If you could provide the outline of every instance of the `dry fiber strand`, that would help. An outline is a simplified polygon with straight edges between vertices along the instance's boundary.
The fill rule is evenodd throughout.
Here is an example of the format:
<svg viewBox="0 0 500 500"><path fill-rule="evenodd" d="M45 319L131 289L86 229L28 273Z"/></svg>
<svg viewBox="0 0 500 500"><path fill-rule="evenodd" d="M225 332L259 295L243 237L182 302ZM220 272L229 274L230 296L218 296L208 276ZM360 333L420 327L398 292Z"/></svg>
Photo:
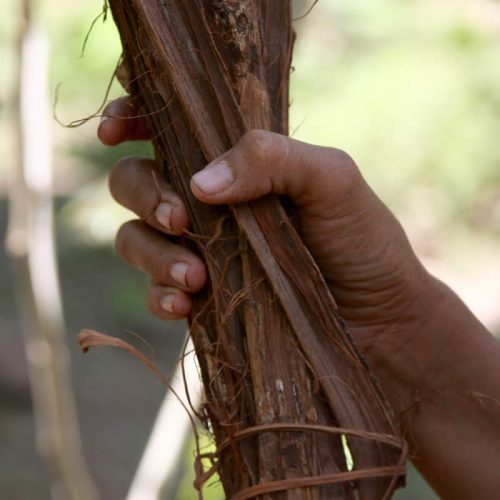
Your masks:
<svg viewBox="0 0 500 500"><path fill-rule="evenodd" d="M195 486L200 488L217 470L228 498L299 499L387 499L404 481L406 449L397 432L382 394L346 333L336 311L335 302L317 266L303 244L280 201L272 195L251 203L228 207L207 207L193 198L188 185L192 175L234 145L248 130L259 128L286 134L288 129L288 85L293 39L289 0L109 0L109 4L123 43L123 65L127 88L140 99L155 137L156 154L167 178L187 204L194 231L185 237L185 244L198 252L207 264L210 285L196 297L189 325L207 395L201 418L213 434L217 448L210 471L199 470ZM352 471L347 468L342 436L346 438L353 460Z"/></svg>

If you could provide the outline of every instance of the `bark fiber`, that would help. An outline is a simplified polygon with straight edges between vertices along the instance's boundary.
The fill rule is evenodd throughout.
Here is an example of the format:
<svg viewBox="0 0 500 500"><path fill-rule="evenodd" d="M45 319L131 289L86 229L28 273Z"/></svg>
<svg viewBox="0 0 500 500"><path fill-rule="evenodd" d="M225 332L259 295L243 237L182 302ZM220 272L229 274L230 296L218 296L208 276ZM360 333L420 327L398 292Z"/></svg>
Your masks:
<svg viewBox="0 0 500 500"><path fill-rule="evenodd" d="M193 226L184 243L197 251L207 263L210 285L197 296L189 325L206 392L203 415L213 434L218 448L215 459L227 498L318 499L353 498L378 499L390 496L394 488L404 482L404 450L382 394L346 333L329 290L317 266L303 244L280 201L272 195L251 203L228 207L208 207L192 197L188 182L193 174L237 143L245 132L256 127L286 134L288 129L288 86L293 40L290 3L286 0L109 0L109 4L122 39L127 87L140 98L155 136L154 143L166 177L186 202ZM340 435L346 436L354 463L353 471L348 472ZM204 482L200 470L197 486Z"/></svg>

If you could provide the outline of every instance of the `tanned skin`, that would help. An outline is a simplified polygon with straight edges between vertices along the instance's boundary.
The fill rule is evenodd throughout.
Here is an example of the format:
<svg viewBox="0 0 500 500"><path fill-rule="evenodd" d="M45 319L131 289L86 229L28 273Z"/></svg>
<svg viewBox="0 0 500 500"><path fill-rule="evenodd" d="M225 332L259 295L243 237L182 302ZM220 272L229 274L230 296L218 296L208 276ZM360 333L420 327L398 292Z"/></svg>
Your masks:
<svg viewBox="0 0 500 500"><path fill-rule="evenodd" d="M190 186L195 197L206 204L231 204L253 200L269 193L288 196L297 209L301 236L323 273L355 342L379 380L398 417L411 449L412 461L439 495L449 500L500 499L500 345L455 294L444 284L428 273L415 254L399 222L366 183L354 161L344 152L333 148L317 147L266 131L250 131L234 147L192 178ZM131 221L121 226L116 241L117 251L125 261L147 273L152 280L148 295L149 308L153 314L163 319L181 319L191 311L191 295L204 287L207 277L205 266L198 256L177 245L175 237L189 227L190 221L182 201L167 183L153 173L156 164L150 159L126 158L114 165L108 185L114 198L147 222ZM139 114L134 101L127 97L109 104L97 134L103 143L112 146L127 140L150 139L150 134L142 120L127 119ZM157 196L158 187L161 194L160 205Z"/></svg>

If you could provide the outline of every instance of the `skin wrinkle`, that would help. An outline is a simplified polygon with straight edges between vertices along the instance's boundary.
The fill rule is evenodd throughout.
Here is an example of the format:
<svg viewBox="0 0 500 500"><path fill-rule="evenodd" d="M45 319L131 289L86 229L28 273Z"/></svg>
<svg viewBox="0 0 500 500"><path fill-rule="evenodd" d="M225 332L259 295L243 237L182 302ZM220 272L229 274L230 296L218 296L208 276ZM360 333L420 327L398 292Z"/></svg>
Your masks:
<svg viewBox="0 0 500 500"><path fill-rule="evenodd" d="M372 213L369 207L362 208L361 210L357 210L348 206L346 210L342 202L332 203L336 207L333 213L321 206L321 212L323 215L310 214L307 210L299 219L303 232L303 236L306 241L321 241L321 247L326 246L339 246L339 248L355 245L359 241L363 242L366 241L367 217L372 218ZM332 238L332 235L341 235L342 239L336 238ZM331 214L328 219L325 219L325 213ZM313 252L316 246L312 246ZM317 249L314 253L318 253Z"/></svg>
<svg viewBox="0 0 500 500"><path fill-rule="evenodd" d="M421 267L412 273L405 273L399 277L384 275L383 286L376 286L381 277L367 274L367 281L372 283L364 295L363 288L354 286L350 288L348 284L337 285L335 281L331 279L331 287L346 319L351 317L350 310L352 309L354 314L360 314L360 306L365 314L369 310L373 310L373 315L387 321L411 317L414 309L421 312L429 305L425 303L424 295L417 292L409 294L408 290L420 290L425 289L425 284L430 278L425 270ZM382 311L376 312L381 307Z"/></svg>
<svg viewBox="0 0 500 500"><path fill-rule="evenodd" d="M179 247L168 241L167 236L158 233L148 227L144 227L142 221L130 221L122 226L117 234L116 243L117 252L126 262L154 277L160 282L174 285L169 269L174 263L185 262L191 267L188 273L188 287L180 285L183 289L198 291L205 282L205 273L203 265L195 255L187 256ZM160 253L156 254L157 249L151 242L161 242ZM137 248L147 248L146 252L138 252ZM158 267L157 262L166 263ZM145 241L151 244L144 245Z"/></svg>
<svg viewBox="0 0 500 500"><path fill-rule="evenodd" d="M173 192L169 184L156 174L156 163L149 159L140 159L136 162L127 160L117 162L112 168L109 179L109 188L114 199L127 208L135 212L142 219L161 231L171 234L179 234L188 224L188 217L185 209L177 194ZM167 229L157 221L154 213L160 202L167 202L172 206L171 216L171 230ZM133 188L129 190L124 190L124 184L119 181L125 177ZM150 194L156 192L156 197Z"/></svg>
<svg viewBox="0 0 500 500"><path fill-rule="evenodd" d="M303 208L304 216L324 218L324 214L339 215L341 219L345 215L341 214L350 197L363 189L359 172L348 155L344 158L340 151L332 148L320 148L322 153L311 152L304 161L304 167L297 170L298 175L289 181L300 187L288 192L292 195L297 205ZM323 190L326 196L320 195Z"/></svg>
<svg viewBox="0 0 500 500"><path fill-rule="evenodd" d="M376 362L378 371L389 373L391 378L399 382L411 383L412 380L419 380L419 384L414 387L419 394L436 394L436 389L453 381L452 386L461 387L461 391L465 390L467 386L462 379L453 380L453 375L456 371L456 363L465 367L475 362L468 351L463 351L462 359L455 358L451 364L448 355L450 350L455 350L458 341L461 346L463 334L458 328L443 333L438 337L432 334L432 325L436 323L436 314L440 314L441 306L438 302L442 302L445 308L448 301L446 295L443 291L447 288L444 284L437 282L438 293L434 297L435 302L432 307L425 307L415 315L413 322L414 328L401 330L404 335L403 342L396 342L395 331L400 335L400 330L393 325L386 331L372 336L372 340L362 345L369 352L370 358ZM391 363L387 363L387 352L394 356ZM404 358L406 363L397 363L398 356ZM422 342L422 335L428 337L427 341ZM469 370L465 370L457 373L467 374ZM387 347L395 344L396 350ZM369 337L360 331L360 338L364 336ZM432 286L436 289L436 282Z"/></svg>
<svg viewBox="0 0 500 500"><path fill-rule="evenodd" d="M499 485L494 466L500 461L494 443L498 442L498 405L494 402L500 400L498 373L499 358L498 345L453 293L425 270L415 255L402 227L361 178L343 186L334 182L337 175L342 176L335 167L324 168L323 149L298 143L300 152L295 160L288 153L287 162L296 162L293 168L276 171L277 167L267 160L261 169L253 168L248 172L246 162L234 166L249 174L242 178L248 191L239 194L242 198L252 192L250 187L277 176L284 186L272 185L273 189L296 189L294 202L299 214L302 234L336 297L342 315L354 340L375 372L400 419L417 465L442 498L474 498L475 493L489 500ZM319 163L313 170L327 179L323 182L310 182L312 178L307 172L312 162ZM301 180L309 199L301 191L300 204L296 197L301 188L285 180L287 175ZM310 212L301 203L313 203L313 192L322 202L314 206L318 213ZM462 451L470 449L481 455L481 463ZM481 404L470 393L482 394ZM295 151L296 143L290 142L290 151ZM231 151L237 158L239 145ZM471 482L468 477L473 474L476 479Z"/></svg>
<svg viewBox="0 0 500 500"><path fill-rule="evenodd" d="M290 193L297 190L292 188L291 183L291 177L286 175L288 160L290 153L290 143L287 141L283 141L281 137L277 137L276 142L280 145L277 149L279 153L274 152L269 158L265 158L264 161L266 165L273 165L273 169L275 169L279 172L276 178L273 176L269 176L270 182L270 188L269 193L275 193L279 194ZM300 197L299 193L295 198L297 201Z"/></svg>

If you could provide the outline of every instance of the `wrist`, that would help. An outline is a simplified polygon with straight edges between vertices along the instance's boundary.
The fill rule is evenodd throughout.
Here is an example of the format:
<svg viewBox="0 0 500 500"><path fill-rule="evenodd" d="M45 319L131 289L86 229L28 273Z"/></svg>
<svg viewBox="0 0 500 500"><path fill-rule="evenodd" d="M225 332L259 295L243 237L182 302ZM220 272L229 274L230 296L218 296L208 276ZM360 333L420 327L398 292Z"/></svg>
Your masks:
<svg viewBox="0 0 500 500"><path fill-rule="evenodd" d="M500 462L499 450L500 386L500 345L448 286L427 274L419 307L423 309L418 321L404 324L402 329L380 335L381 349L375 351L373 369L395 413L402 432L410 445L412 461L440 495L446 498L473 498L479 491L482 498L494 498L500 484L495 480Z"/></svg>
<svg viewBox="0 0 500 500"><path fill-rule="evenodd" d="M393 319L367 336L362 346L362 350L394 410L398 413L403 412L421 399L428 396L446 383L443 379L447 371L446 358L455 347L455 337L460 334L454 328L450 318L452 297L457 298L448 287L431 275L422 267L420 272L409 283L400 298L402 305L397 319Z"/></svg>
<svg viewBox="0 0 500 500"><path fill-rule="evenodd" d="M424 401L431 402L444 396L462 396L475 391L488 391L488 388L476 385L484 378L485 365L490 363L492 373L498 361L498 343L453 291L435 277L425 271L413 292L415 301L402 322L389 324L384 332L379 332L368 352L369 362L395 412L402 415Z"/></svg>

